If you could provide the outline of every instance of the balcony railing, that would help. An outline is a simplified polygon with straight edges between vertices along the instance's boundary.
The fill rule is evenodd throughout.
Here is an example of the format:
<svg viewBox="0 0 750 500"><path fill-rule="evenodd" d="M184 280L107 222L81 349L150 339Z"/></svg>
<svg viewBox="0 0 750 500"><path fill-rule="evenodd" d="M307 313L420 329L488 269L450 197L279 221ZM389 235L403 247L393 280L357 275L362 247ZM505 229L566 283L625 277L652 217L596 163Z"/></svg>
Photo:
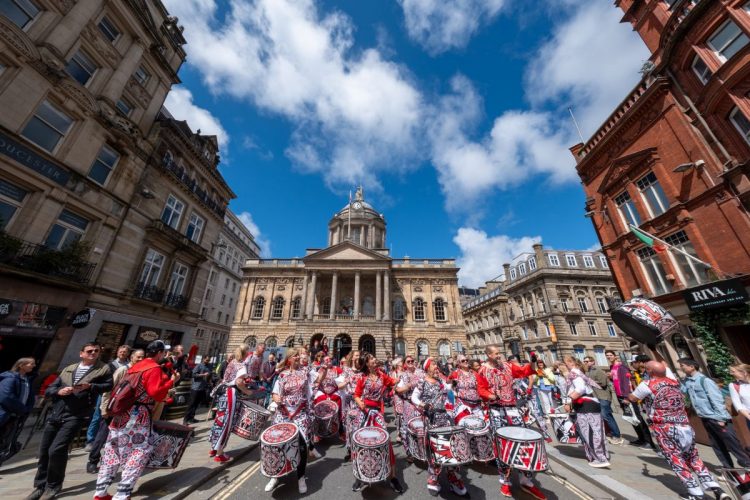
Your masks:
<svg viewBox="0 0 750 500"><path fill-rule="evenodd" d="M134 291L133 296L140 299L147 300L152 302L161 303L164 297L164 290L152 285L148 285L143 282L139 282L136 286Z"/></svg>
<svg viewBox="0 0 750 500"><path fill-rule="evenodd" d="M77 244L72 245L66 249L60 250L54 250L45 246L24 241L10 236L0 230L0 263L16 268L57 278L83 285L88 284L96 265L81 259L81 246Z"/></svg>
<svg viewBox="0 0 750 500"><path fill-rule="evenodd" d="M207 250L199 244L191 240L188 236L183 234L166 224L160 219L154 219L149 226L149 228L159 232L167 236L172 240L184 248L189 250L193 253L200 256L205 257L209 254Z"/></svg>
<svg viewBox="0 0 750 500"><path fill-rule="evenodd" d="M172 308L181 310L186 308L188 300L184 295L171 293L166 296L164 303L165 305Z"/></svg>
<svg viewBox="0 0 750 500"><path fill-rule="evenodd" d="M223 218L227 210L211 198L206 191L202 190L193 179L191 179L186 170L167 156L165 156L160 163L161 168L170 173L199 199L204 204L218 215Z"/></svg>

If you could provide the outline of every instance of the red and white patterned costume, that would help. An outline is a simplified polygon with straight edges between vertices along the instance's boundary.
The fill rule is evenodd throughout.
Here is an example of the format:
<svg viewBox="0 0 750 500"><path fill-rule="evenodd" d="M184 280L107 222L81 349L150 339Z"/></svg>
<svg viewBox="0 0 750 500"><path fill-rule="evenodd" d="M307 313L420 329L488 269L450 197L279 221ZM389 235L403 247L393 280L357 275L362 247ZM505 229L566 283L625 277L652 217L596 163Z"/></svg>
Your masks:
<svg viewBox="0 0 750 500"><path fill-rule="evenodd" d="M384 416L381 410L385 395L389 388L395 386L395 381L383 372L378 372L375 374L366 376L362 375L357 382L354 394L355 397L362 399L366 408L364 411L360 411L358 416L353 420L351 432L365 426L373 426L382 428L387 430ZM395 466L395 457L392 445L389 445L391 467Z"/></svg>
<svg viewBox="0 0 750 500"><path fill-rule="evenodd" d="M215 418L208 437L212 450L224 449L230 436L236 409L237 400L240 395L236 387L236 381L240 378L245 377L247 368L244 362L233 360L227 366L221 383L225 388L225 392L219 399L217 403L217 410Z"/></svg>
<svg viewBox="0 0 750 500"><path fill-rule="evenodd" d="M456 381L455 390L456 400L453 414L457 425L464 418L471 415L486 418L485 413L482 407L482 398L479 396L477 375L473 371L469 370L458 369L449 376L450 381Z"/></svg>
<svg viewBox="0 0 750 500"><path fill-rule="evenodd" d="M411 370L407 369L401 373L397 389L409 386L411 387L405 392L401 393L397 392L396 396L401 398L403 403L401 425L399 430L403 443L406 443L408 438L408 422L413 418L421 416L421 413L412 402L411 399L414 387L424 379L425 373L420 369Z"/></svg>
<svg viewBox="0 0 750 500"><path fill-rule="evenodd" d="M293 422L300 428L300 433L309 447L312 443L312 429L311 406L312 393L311 388L314 382L311 378L315 373L301 368L297 370L284 370L277 378L272 393L279 395L281 399L274 418L274 423Z"/></svg>

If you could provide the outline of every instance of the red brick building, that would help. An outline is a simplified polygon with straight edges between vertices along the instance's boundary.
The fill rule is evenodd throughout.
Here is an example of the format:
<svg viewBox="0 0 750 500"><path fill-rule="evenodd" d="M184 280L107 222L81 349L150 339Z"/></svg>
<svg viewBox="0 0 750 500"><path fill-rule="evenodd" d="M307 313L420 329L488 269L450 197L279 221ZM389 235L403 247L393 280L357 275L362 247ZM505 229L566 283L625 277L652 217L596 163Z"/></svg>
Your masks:
<svg viewBox="0 0 750 500"><path fill-rule="evenodd" d="M614 4L625 12L623 22L631 23L653 55L643 68L644 77L588 141L571 148L587 197L586 208L608 258L617 284L625 300L637 295L651 297L669 309L683 324L695 328L696 311L709 311L718 319L714 331L740 359L750 363L750 328L741 318L722 316L722 310L742 308L746 302L744 291L750 283L750 89L750 2L746 0L618 0ZM656 253L631 234L630 223L711 265L709 269L675 251ZM671 357L688 355L699 360L702 356L689 327L668 342ZM732 300L699 302L708 289L711 295L737 291Z"/></svg>

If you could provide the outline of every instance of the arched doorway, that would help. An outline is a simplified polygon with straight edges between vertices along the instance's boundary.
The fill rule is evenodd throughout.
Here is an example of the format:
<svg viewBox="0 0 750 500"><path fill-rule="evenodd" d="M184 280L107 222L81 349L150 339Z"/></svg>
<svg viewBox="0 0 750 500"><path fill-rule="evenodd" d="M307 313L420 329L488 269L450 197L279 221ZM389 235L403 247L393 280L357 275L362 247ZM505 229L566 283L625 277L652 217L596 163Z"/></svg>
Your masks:
<svg viewBox="0 0 750 500"><path fill-rule="evenodd" d="M374 337L371 335L363 335L359 341L359 349L361 353L367 352L376 355L376 346Z"/></svg>
<svg viewBox="0 0 750 500"><path fill-rule="evenodd" d="M334 356L336 360L340 360L344 358L352 349L352 341L351 337L347 334L342 333L336 336L334 340L334 345L333 350Z"/></svg>
<svg viewBox="0 0 750 500"><path fill-rule="evenodd" d="M320 350L322 347L322 343L324 335L321 333L317 333L312 336L310 340L310 343L308 347L310 351L311 358L314 357L315 353L311 351L316 350ZM312 348L314 347L316 341L318 341L319 347L316 349Z"/></svg>
<svg viewBox="0 0 750 500"><path fill-rule="evenodd" d="M291 348L295 346L295 337L293 336L291 336L286 339L285 344L286 347Z"/></svg>

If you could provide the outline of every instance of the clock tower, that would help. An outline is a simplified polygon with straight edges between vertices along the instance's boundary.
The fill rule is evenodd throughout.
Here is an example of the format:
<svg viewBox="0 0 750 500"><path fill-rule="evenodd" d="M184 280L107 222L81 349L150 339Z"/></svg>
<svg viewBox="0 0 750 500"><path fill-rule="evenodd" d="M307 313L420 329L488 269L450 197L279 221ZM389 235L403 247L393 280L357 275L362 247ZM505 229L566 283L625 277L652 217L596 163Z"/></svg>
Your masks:
<svg viewBox="0 0 750 500"><path fill-rule="evenodd" d="M328 224L328 246L332 246L348 240L369 249L386 249L386 222L384 216L380 213L365 200L362 186L358 186L354 197L348 204L335 214Z"/></svg>

